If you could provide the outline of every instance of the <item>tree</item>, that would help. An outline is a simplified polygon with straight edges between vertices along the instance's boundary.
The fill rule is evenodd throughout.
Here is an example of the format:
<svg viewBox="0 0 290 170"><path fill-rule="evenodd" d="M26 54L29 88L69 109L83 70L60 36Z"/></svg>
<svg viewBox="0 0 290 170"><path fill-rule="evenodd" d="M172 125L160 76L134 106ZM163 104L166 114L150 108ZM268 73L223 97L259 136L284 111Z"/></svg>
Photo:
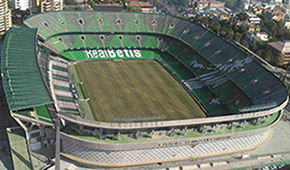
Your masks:
<svg viewBox="0 0 290 170"><path fill-rule="evenodd" d="M268 62L268 63L272 63L271 58L272 60L272 56L270 54L266 53L263 55L264 60Z"/></svg>
<svg viewBox="0 0 290 170"><path fill-rule="evenodd" d="M277 54L279 55L273 55L271 60L273 61L273 64L277 65L281 65L284 61L284 56L281 54Z"/></svg>
<svg viewBox="0 0 290 170"><path fill-rule="evenodd" d="M242 24L239 28L239 32L243 34L246 33L247 33L247 28L243 25Z"/></svg>
<svg viewBox="0 0 290 170"><path fill-rule="evenodd" d="M274 37L277 35L277 23L275 21L271 20L265 20L262 24L262 28L265 29L266 32Z"/></svg>
<svg viewBox="0 0 290 170"><path fill-rule="evenodd" d="M256 44L255 43L251 45L250 48L252 51L256 51L258 48Z"/></svg>
<svg viewBox="0 0 290 170"><path fill-rule="evenodd" d="M219 22L213 21L212 25L211 23L211 28L217 33L221 30L221 26Z"/></svg>
<svg viewBox="0 0 290 170"><path fill-rule="evenodd" d="M236 7L237 3L237 0L227 0L226 2L226 6L230 7L228 8L232 8Z"/></svg>
<svg viewBox="0 0 290 170"><path fill-rule="evenodd" d="M238 25L234 25L233 28L234 31L237 32L239 31L239 26Z"/></svg>
<svg viewBox="0 0 290 170"><path fill-rule="evenodd" d="M75 3L74 2L76 1L70 0L65 0L65 4L68 5L74 5Z"/></svg>
<svg viewBox="0 0 290 170"><path fill-rule="evenodd" d="M188 4L187 0L173 0L171 1L179 6L187 6Z"/></svg>
<svg viewBox="0 0 290 170"><path fill-rule="evenodd" d="M244 37L244 39L242 39L240 43L247 48L249 47L247 46L249 46L247 41Z"/></svg>
<svg viewBox="0 0 290 170"><path fill-rule="evenodd" d="M13 2L14 1L10 0L8 2L8 7L9 9L13 9Z"/></svg>
<svg viewBox="0 0 290 170"><path fill-rule="evenodd" d="M258 56L262 56L264 52L264 50L262 49L260 49L256 51L256 53Z"/></svg>
<svg viewBox="0 0 290 170"><path fill-rule="evenodd" d="M142 12L141 8L137 7L126 6L123 10L125 12L132 12L141 13Z"/></svg>
<svg viewBox="0 0 290 170"><path fill-rule="evenodd" d="M203 24L207 27L208 27L210 22L209 23L209 18L207 17L202 17L201 22Z"/></svg>
<svg viewBox="0 0 290 170"><path fill-rule="evenodd" d="M229 34L227 34L225 38L226 38L227 41L232 41L233 39L233 35Z"/></svg>
<svg viewBox="0 0 290 170"><path fill-rule="evenodd" d="M234 36L235 33L231 27L229 27L229 30L228 28L227 33L231 35L232 36Z"/></svg>
<svg viewBox="0 0 290 170"><path fill-rule="evenodd" d="M257 44L257 47L261 49L265 49L266 44L267 43L263 41L259 41Z"/></svg>
<svg viewBox="0 0 290 170"><path fill-rule="evenodd" d="M236 16L238 17L240 21L243 21L248 20L248 15L245 13L240 13Z"/></svg>
<svg viewBox="0 0 290 170"><path fill-rule="evenodd" d="M220 32L220 34L223 38L224 37L228 34L227 33L226 31L222 29Z"/></svg>
<svg viewBox="0 0 290 170"><path fill-rule="evenodd" d="M242 38L242 34L238 32L235 32L234 37L233 41L234 40L235 41L240 42L241 38Z"/></svg>
<svg viewBox="0 0 290 170"><path fill-rule="evenodd" d="M226 3L226 6L232 9L236 7L237 5L238 0L220 0Z"/></svg>
<svg viewBox="0 0 290 170"><path fill-rule="evenodd" d="M199 23L201 23L204 17L200 15L196 15L194 18L195 21Z"/></svg>
<svg viewBox="0 0 290 170"><path fill-rule="evenodd" d="M270 63L272 63L272 59L273 55L271 51L267 50L263 50L263 51L262 55L260 55L264 60Z"/></svg>
<svg viewBox="0 0 290 170"><path fill-rule="evenodd" d="M272 27L276 28L277 27L277 23L275 21L271 20L266 20L265 22L265 26L268 28L274 28Z"/></svg>

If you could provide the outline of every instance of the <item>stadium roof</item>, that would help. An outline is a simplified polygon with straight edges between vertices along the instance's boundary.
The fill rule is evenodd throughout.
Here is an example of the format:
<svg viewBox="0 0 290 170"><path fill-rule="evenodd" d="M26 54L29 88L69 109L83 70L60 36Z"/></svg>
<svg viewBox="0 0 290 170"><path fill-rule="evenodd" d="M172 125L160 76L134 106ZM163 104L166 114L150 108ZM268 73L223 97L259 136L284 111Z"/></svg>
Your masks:
<svg viewBox="0 0 290 170"><path fill-rule="evenodd" d="M1 69L3 81L3 86L6 96L8 105L10 110L17 110L24 109L40 105L49 104L53 102L48 90L44 84L37 62L36 47L36 41L37 29L25 28L11 28L5 38L1 54Z"/></svg>

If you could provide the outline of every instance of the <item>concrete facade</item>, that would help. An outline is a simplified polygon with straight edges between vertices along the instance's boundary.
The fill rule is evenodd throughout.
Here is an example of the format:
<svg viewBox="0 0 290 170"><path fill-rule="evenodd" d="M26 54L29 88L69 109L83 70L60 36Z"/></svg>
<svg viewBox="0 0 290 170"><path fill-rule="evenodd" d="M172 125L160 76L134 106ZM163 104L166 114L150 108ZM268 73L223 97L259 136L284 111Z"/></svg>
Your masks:
<svg viewBox="0 0 290 170"><path fill-rule="evenodd" d="M8 0L1 0L0 3L0 34L2 35L6 33L6 31L7 31L12 27L11 14L11 10L8 9Z"/></svg>
<svg viewBox="0 0 290 170"><path fill-rule="evenodd" d="M14 9L18 9L24 11L28 9L29 9L30 5L30 2L32 1L26 0L13 0L14 5Z"/></svg>
<svg viewBox="0 0 290 170"><path fill-rule="evenodd" d="M198 158L203 157L207 157L234 152L242 151L256 147L264 141L270 138L272 133L269 129L265 131L257 134L250 134L246 136L242 137L232 137L232 138L208 141L199 142L195 144L190 144L180 145L165 147L157 147L146 149L139 149L119 151L108 151L96 149L92 144L84 146L82 142L69 139L62 138L62 155L79 163L88 166L111 166L115 167L135 165L145 164L174 161Z"/></svg>

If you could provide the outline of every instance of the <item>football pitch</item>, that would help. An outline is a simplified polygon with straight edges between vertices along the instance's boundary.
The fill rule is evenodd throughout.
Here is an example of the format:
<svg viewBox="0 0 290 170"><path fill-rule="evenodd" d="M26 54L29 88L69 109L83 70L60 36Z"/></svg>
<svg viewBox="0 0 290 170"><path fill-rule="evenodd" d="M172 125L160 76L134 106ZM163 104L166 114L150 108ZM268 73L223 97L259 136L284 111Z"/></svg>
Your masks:
<svg viewBox="0 0 290 170"><path fill-rule="evenodd" d="M80 82L83 95L87 99L91 115L85 117L90 117L97 121L110 122L137 122L186 119L198 118L205 117L205 114L195 101L186 91L160 64L155 61L100 61L80 62L74 66Z"/></svg>

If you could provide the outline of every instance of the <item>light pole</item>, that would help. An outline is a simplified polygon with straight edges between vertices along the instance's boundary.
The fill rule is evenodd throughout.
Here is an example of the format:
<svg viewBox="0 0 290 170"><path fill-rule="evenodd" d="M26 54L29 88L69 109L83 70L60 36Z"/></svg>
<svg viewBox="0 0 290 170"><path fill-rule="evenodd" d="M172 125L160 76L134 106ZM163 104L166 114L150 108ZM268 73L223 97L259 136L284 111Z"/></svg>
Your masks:
<svg viewBox="0 0 290 170"><path fill-rule="evenodd" d="M55 170L60 170L60 120L57 114L56 130L56 136L55 151Z"/></svg>

